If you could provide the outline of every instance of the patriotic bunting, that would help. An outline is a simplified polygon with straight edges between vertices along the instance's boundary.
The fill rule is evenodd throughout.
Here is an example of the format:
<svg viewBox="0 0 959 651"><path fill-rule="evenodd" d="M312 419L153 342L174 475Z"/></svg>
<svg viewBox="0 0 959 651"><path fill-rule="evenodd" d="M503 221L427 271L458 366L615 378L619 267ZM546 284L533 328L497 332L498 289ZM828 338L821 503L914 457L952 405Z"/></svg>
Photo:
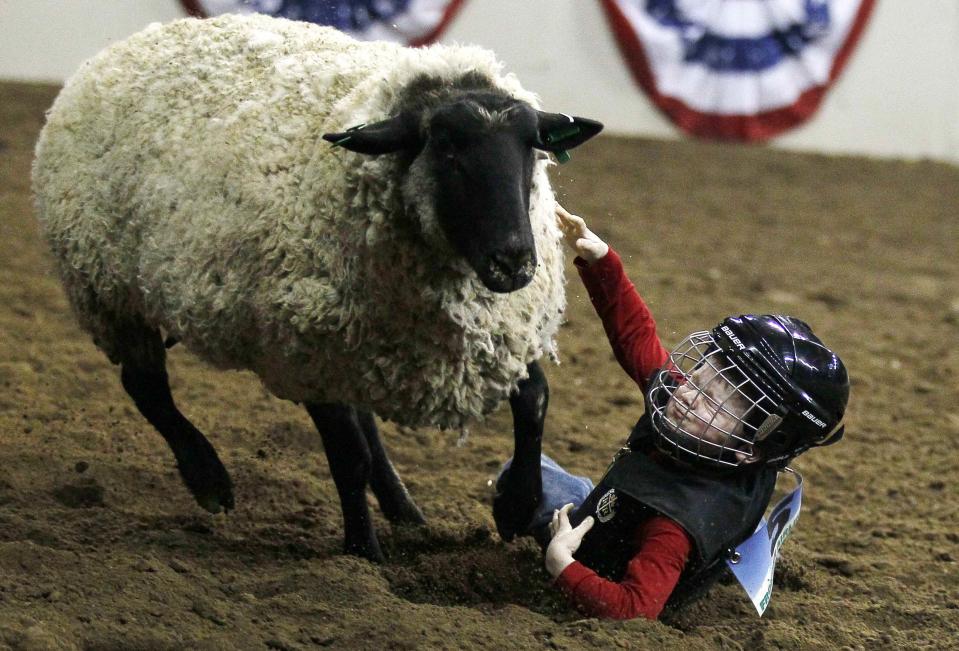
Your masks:
<svg viewBox="0 0 959 651"><path fill-rule="evenodd" d="M656 104L679 128L692 135L713 138L752 141L766 140L807 120L817 109L828 87L836 80L861 33L875 0L601 0L613 31L634 78Z"/></svg>
<svg viewBox="0 0 959 651"><path fill-rule="evenodd" d="M208 17L226 13L262 13L278 17L312 22L337 28L360 40L388 40L414 46L425 45L436 40L458 11L464 0L180 0L189 14L200 17Z"/></svg>
<svg viewBox="0 0 959 651"><path fill-rule="evenodd" d="M807 121L817 110L828 88L835 82L863 30L876 0L600 0L631 73L658 108L683 131L699 137L746 141L763 141ZM388 40L416 46L434 42L457 13L465 0L180 0L190 14L203 17L230 12L255 12L332 26L362 40Z"/></svg>

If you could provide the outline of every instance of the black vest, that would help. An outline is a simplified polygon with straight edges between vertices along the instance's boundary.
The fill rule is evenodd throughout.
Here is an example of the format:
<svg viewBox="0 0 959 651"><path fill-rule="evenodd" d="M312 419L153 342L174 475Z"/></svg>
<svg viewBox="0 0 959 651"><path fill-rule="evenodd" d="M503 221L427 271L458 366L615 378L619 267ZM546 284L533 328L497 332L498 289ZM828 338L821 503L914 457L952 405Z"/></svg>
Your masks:
<svg viewBox="0 0 959 651"><path fill-rule="evenodd" d="M772 496L777 476L777 469L761 466L724 474L709 474L674 463L668 459L654 460L649 454L653 449L653 434L648 415L644 414L634 428L625 448L614 460L596 487L570 518L574 526L591 514L596 520L574 557L609 580L621 581L629 561L635 554L634 539L636 529L643 520L658 513L673 519L688 533L694 544L690 558L673 596L687 594L692 586L702 586L703 572L720 570L726 553L752 534L762 517Z"/></svg>

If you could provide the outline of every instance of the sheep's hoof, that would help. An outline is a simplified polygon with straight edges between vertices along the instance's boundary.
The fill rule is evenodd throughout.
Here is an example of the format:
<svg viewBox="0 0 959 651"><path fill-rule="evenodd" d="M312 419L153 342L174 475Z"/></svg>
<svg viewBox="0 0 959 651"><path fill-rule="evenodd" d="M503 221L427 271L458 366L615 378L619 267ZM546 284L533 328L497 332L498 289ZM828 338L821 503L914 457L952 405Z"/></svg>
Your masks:
<svg viewBox="0 0 959 651"><path fill-rule="evenodd" d="M503 492L495 496L493 502L493 515L499 537L506 542L510 542L518 535L523 535L529 533L529 528L535 513L536 503L528 504L529 500L517 500L514 494Z"/></svg>
<svg viewBox="0 0 959 651"><path fill-rule="evenodd" d="M196 497L196 500L199 506L212 514L217 514L223 511L229 511L231 507L224 505L218 496L205 496L203 497Z"/></svg>
<svg viewBox="0 0 959 651"><path fill-rule="evenodd" d="M228 512L236 507L231 483L229 477L224 471L223 477L219 478L210 486L201 491L194 491L193 494L197 504L212 514L217 514L221 512Z"/></svg>
<svg viewBox="0 0 959 651"><path fill-rule="evenodd" d="M214 457L208 457L202 460L194 458L179 462L178 466L182 479L198 504L207 511L213 514L228 512L234 508L235 504L232 482L226 470L214 453Z"/></svg>
<svg viewBox="0 0 959 651"><path fill-rule="evenodd" d="M384 564L386 560L381 550L377 540L372 538L361 542L345 542L344 549L345 554L357 556L368 560L373 563Z"/></svg>
<svg viewBox="0 0 959 651"><path fill-rule="evenodd" d="M416 504L411 501L406 501L399 507L394 510L384 514L392 524L410 526L425 526L427 523L425 517Z"/></svg>

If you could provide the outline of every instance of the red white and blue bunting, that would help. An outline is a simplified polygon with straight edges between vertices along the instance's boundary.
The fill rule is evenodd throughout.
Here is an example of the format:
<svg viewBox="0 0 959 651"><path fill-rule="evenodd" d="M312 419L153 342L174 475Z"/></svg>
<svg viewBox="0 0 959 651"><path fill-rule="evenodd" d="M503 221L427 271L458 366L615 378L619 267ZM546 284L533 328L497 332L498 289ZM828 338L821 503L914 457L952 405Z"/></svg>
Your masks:
<svg viewBox="0 0 959 651"><path fill-rule="evenodd" d="M189 14L200 17L208 17L226 13L261 13L296 20L302 20L335 27L360 40L387 40L414 46L429 44L437 39L459 10L464 0L180 0Z"/></svg>
<svg viewBox="0 0 959 651"><path fill-rule="evenodd" d="M837 79L865 25L875 0L601 0L612 29L634 77L660 110L683 131L701 137L747 141L762 141L804 122L816 111L829 86Z"/></svg>

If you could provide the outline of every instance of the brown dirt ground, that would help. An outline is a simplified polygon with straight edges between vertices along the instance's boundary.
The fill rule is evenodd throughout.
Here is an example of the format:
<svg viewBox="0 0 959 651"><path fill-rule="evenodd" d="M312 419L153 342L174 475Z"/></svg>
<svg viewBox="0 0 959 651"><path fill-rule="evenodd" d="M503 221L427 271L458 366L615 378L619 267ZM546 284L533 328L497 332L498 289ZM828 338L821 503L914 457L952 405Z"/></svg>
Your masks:
<svg viewBox="0 0 959 651"><path fill-rule="evenodd" d="M218 448L236 483L238 508L227 517L206 515L187 496L165 443L136 412L113 368L74 323L32 214L28 178L33 145L55 87L0 83L0 637L0 648L33 649L582 648L798 649L959 648L959 226L959 169L945 165L790 154L761 148L600 137L552 174L560 197L623 253L628 270L657 315L666 345L731 313L773 311L802 315L846 359L853 385L846 438L839 446L810 453L796 463L807 479L806 498L799 526L785 547L772 604L760 619L737 586L723 585L672 622L608 622L580 618L553 594L532 543L502 544L493 529L487 484L512 448L508 409L501 409L458 447L455 434L383 427L395 463L431 522L428 531L394 531L376 515L389 562L382 567L340 554L340 512L320 441L303 410L269 396L251 374L214 372L179 347L172 350L170 367L179 403ZM617 365L571 267L569 323L560 331L562 366L546 368L553 389L544 449L573 471L597 477L641 410L641 396Z"/></svg>

